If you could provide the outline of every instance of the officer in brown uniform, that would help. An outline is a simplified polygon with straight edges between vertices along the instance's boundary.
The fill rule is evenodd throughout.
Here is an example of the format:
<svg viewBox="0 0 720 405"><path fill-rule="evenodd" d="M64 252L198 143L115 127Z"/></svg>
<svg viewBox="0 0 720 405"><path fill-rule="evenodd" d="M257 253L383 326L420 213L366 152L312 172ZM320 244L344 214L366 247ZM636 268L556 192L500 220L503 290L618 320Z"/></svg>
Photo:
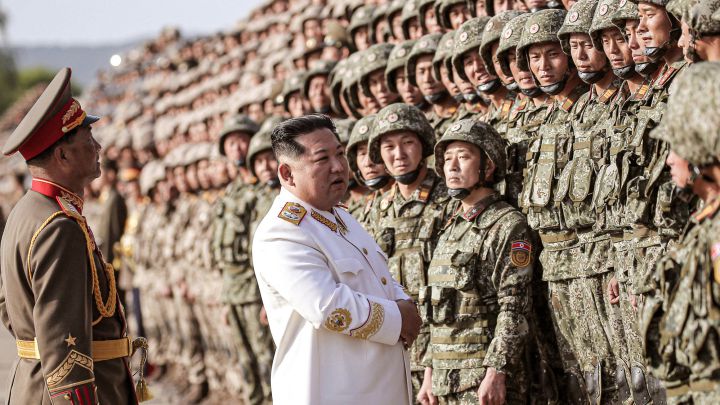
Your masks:
<svg viewBox="0 0 720 405"><path fill-rule="evenodd" d="M55 77L4 145L3 152L6 156L19 151L27 163L33 179L32 187L18 203L10 214L2 239L2 292L6 305L0 308L5 325L16 340L19 359L14 369L9 390L8 404L138 404L130 371L129 360L134 344L126 335L126 323L122 307L119 303L112 265L106 263L82 214L84 187L100 175L99 156L100 147L93 137L90 126L98 117L87 115L70 93L70 68L64 68Z"/></svg>

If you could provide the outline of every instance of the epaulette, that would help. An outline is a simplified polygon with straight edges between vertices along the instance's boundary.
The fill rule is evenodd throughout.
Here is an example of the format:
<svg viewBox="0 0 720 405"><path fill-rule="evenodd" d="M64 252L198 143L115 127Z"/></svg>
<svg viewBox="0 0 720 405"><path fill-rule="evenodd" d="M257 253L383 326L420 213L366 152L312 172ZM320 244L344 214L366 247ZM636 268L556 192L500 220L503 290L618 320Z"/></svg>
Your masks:
<svg viewBox="0 0 720 405"><path fill-rule="evenodd" d="M507 99L503 101L503 102L500 113L500 117L504 119L508 117L508 114L513 103L513 100L509 99Z"/></svg>
<svg viewBox="0 0 720 405"><path fill-rule="evenodd" d="M305 208L300 204L292 202L287 202L282 209L278 215L279 218L291 223L298 226L305 216L307 212Z"/></svg>
<svg viewBox="0 0 720 405"><path fill-rule="evenodd" d="M633 100L637 101L640 100L644 100L647 98L648 94L652 94L649 92L650 86L647 82L642 84L640 88L637 90L633 96Z"/></svg>
<svg viewBox="0 0 720 405"><path fill-rule="evenodd" d="M602 95L598 98L599 103L607 104L607 102L611 100L611 99L618 91L618 87L613 86L605 90Z"/></svg>
<svg viewBox="0 0 720 405"><path fill-rule="evenodd" d="M529 97L525 97L521 99L520 98L519 102L514 109L513 108L510 114L509 119L509 120L513 120L514 119L523 111L524 111L530 98Z"/></svg>
<svg viewBox="0 0 720 405"><path fill-rule="evenodd" d="M419 188L418 200L422 202L427 202L430 196L432 188L434 182L432 177L427 177L421 184Z"/></svg>
<svg viewBox="0 0 720 405"><path fill-rule="evenodd" d="M57 195L56 200L64 214L76 220L84 222L84 219L78 210L75 205L66 198Z"/></svg>

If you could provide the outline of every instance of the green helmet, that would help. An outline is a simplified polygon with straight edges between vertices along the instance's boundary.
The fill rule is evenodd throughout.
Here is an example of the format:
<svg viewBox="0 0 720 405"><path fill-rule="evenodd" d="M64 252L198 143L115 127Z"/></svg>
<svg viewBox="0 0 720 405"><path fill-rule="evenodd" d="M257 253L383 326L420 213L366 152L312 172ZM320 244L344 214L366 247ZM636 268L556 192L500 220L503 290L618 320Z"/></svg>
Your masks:
<svg viewBox="0 0 720 405"><path fill-rule="evenodd" d="M400 103L395 103L385 107L378 112L374 128L371 132L369 143L369 149L370 159L375 163L383 163L380 151L380 143L382 136L388 134L398 131L409 131L415 133L418 137L422 145L422 150L423 158L430 157L433 153L433 146L435 139L434 131L423 112L416 107Z"/></svg>
<svg viewBox="0 0 720 405"><path fill-rule="evenodd" d="M424 15L427 10L431 8L434 10L435 6L436 0L418 0L417 13L420 25L423 28L424 32L428 32L429 30L424 20Z"/></svg>
<svg viewBox="0 0 720 405"><path fill-rule="evenodd" d="M703 35L716 35L720 34L720 21L711 17L720 10L720 0L701 0L689 9L688 16L686 20L689 27L698 34Z"/></svg>
<svg viewBox="0 0 720 405"><path fill-rule="evenodd" d="M596 8L598 4L598 0L580 0L571 6L565 18L564 22L557 35L560 40L563 51L570 56L570 45L569 38L571 34L577 33L588 34L591 27Z"/></svg>
<svg viewBox="0 0 720 405"><path fill-rule="evenodd" d="M493 63L493 56L491 53L491 48L493 43L500 40L503 30L507 23L516 17L524 13L520 11L509 10L500 13L492 17L487 23L482 34L482 38L480 48L480 54L488 72L493 75L497 76Z"/></svg>
<svg viewBox="0 0 720 405"><path fill-rule="evenodd" d="M165 166L162 160L152 160L145 164L139 176L139 182L140 190L143 195L148 196L153 188L166 177Z"/></svg>
<svg viewBox="0 0 720 405"><path fill-rule="evenodd" d="M306 99L309 95L309 89L310 83L312 79L318 76L330 76L334 68L337 63L335 61L323 60L319 60L314 62L312 66L305 76L303 86L303 94Z"/></svg>
<svg viewBox="0 0 720 405"><path fill-rule="evenodd" d="M505 25L496 54L504 74L508 76L512 76L507 55L510 52L515 52L526 22L531 14L527 13L524 13L512 19Z"/></svg>
<svg viewBox="0 0 720 405"><path fill-rule="evenodd" d="M455 33L453 55L451 61L452 66L459 77L465 81L470 81L464 71L464 67L463 58L465 54L471 51L479 52L479 48L482 42L482 34L487 23L491 17L477 17L469 20L462 24Z"/></svg>
<svg viewBox="0 0 720 405"><path fill-rule="evenodd" d="M518 60L518 65L521 69L526 71L530 70L527 55L527 50L531 45L550 42L558 43L559 41L557 34L563 24L566 13L564 10L554 9L546 9L532 13L526 22L516 49Z"/></svg>
<svg viewBox="0 0 720 405"><path fill-rule="evenodd" d="M388 6L385 14L388 22L388 26L392 27L392 20L398 13L402 13L405 4L405 0L393 0ZM401 41L406 38L394 38L397 40ZM393 33L391 28L390 28L392 37L394 37L394 33Z"/></svg>
<svg viewBox="0 0 720 405"><path fill-rule="evenodd" d="M434 55L437 50L442 34L436 33L426 35L417 40L410 53L405 67L408 80L412 85L417 87L415 73L417 61L421 56L426 55L434 56Z"/></svg>
<svg viewBox="0 0 720 405"><path fill-rule="evenodd" d="M254 169L254 158L260 153L267 150L272 150L271 134L274 127L278 124L283 121L281 118L274 116L267 119L263 124L261 131L258 132L257 136L252 139L248 147L247 159L246 160L247 169L251 172L253 176L257 176Z"/></svg>
<svg viewBox="0 0 720 405"><path fill-rule="evenodd" d="M626 19L627 20L639 20L638 5L630 0L619 0L616 9L612 12L611 17L612 23L618 27L624 33Z"/></svg>
<svg viewBox="0 0 720 405"><path fill-rule="evenodd" d="M637 4L642 3L648 3L663 7L666 7L670 0L630 0Z"/></svg>
<svg viewBox="0 0 720 405"><path fill-rule="evenodd" d="M389 56L394 46L391 44L376 44L367 49L364 53L360 66L360 85L362 89L367 96L371 96L369 81L369 75L378 70L385 72L387 65Z"/></svg>
<svg viewBox="0 0 720 405"><path fill-rule="evenodd" d="M356 173L359 169L357 165L357 150L358 146L369 141L377 116L375 113L362 118L357 121L352 129L349 140L346 147L346 154L350 168L353 173Z"/></svg>
<svg viewBox="0 0 720 405"><path fill-rule="evenodd" d="M241 114L230 118L226 121L220 133L218 142L219 144L219 151L221 155L225 156L224 141L229 134L236 132L246 133L252 137L254 135L259 131L259 125L248 116L243 114Z"/></svg>
<svg viewBox="0 0 720 405"><path fill-rule="evenodd" d="M705 165L717 163L720 156L720 114L717 113L720 108L720 86L707 84L717 83L720 78L720 64L707 62L691 64L677 78L674 85L675 91L669 97L666 112L660 124L650 135L666 141L670 144L671 149L694 165L700 167Z"/></svg>
<svg viewBox="0 0 720 405"><path fill-rule="evenodd" d="M614 10L617 10L620 0L600 0L597 6L595 13L593 17L591 26L588 32L591 38L594 47L600 50L603 50L602 40L601 36L604 29L615 29L619 27L613 22Z"/></svg>
<svg viewBox="0 0 720 405"><path fill-rule="evenodd" d="M413 47L418 40L407 40L395 45L388 58L387 64L385 72L387 85L390 90L395 93L398 93L396 82L396 75L399 68L404 70Z"/></svg>
<svg viewBox="0 0 720 405"><path fill-rule="evenodd" d="M348 34L346 29L340 24L336 21L328 21L326 25L326 34L323 41L325 47L334 47L340 49L344 47L351 47L352 42Z"/></svg>
<svg viewBox="0 0 720 405"><path fill-rule="evenodd" d="M435 146L434 150L435 162L435 171L441 178L445 178L443 169L444 161L444 153L450 143L457 141L467 142L476 146L494 163L495 167L493 178L495 184L504 178L507 168L507 155L505 142L494 128L489 124L485 122L472 119L464 119L456 122L447 129Z"/></svg>
<svg viewBox="0 0 720 405"><path fill-rule="evenodd" d="M370 28L372 21L374 6L369 5L365 5L356 9L351 18L350 23L347 29L351 39L354 41L354 34L359 28L363 27Z"/></svg>
<svg viewBox="0 0 720 405"><path fill-rule="evenodd" d="M288 77L285 81L282 93L283 99L283 104L285 109L288 110L289 96L295 92L299 92L302 94L304 82L305 82L305 76L308 72L304 70L299 70L301 71L297 71Z"/></svg>
<svg viewBox="0 0 720 405"><path fill-rule="evenodd" d="M331 103L332 108L335 113L344 117L345 112L340 102L341 92L343 82L347 69L347 61L350 59L341 59L335 66L332 71L330 77Z"/></svg>
<svg viewBox="0 0 720 405"><path fill-rule="evenodd" d="M464 4L467 8L467 4L466 0L437 0L435 6L436 14L439 21L442 27L448 30L452 30L452 25L450 19L449 13L453 6L460 4Z"/></svg>
<svg viewBox="0 0 720 405"><path fill-rule="evenodd" d="M433 72L434 76L437 81L441 81L441 73L440 69L442 64L447 69L451 79L452 75L451 60L454 47L454 39L455 31L453 30L445 33L441 38L436 52L433 59Z"/></svg>
<svg viewBox="0 0 720 405"><path fill-rule="evenodd" d="M381 38L379 42L377 38L375 38L375 32L377 27L380 22L388 19L386 14L391 4L381 4L376 7L373 13L370 26L371 30L371 36L375 39L376 43L381 43L385 42L389 34L386 30L383 34L383 38Z"/></svg>
<svg viewBox="0 0 720 405"><path fill-rule="evenodd" d="M361 115L358 111L361 107L357 92L358 91L357 87L359 80L359 65L363 57L364 51L359 51L350 55L346 67L345 74L342 81L341 94L345 99L354 116L360 119Z"/></svg>
<svg viewBox="0 0 720 405"><path fill-rule="evenodd" d="M333 121L335 125L336 131L341 144L345 145L349 142L350 134L357 120L348 118L349 119L334 119Z"/></svg>
<svg viewBox="0 0 720 405"><path fill-rule="evenodd" d="M419 0L408 0L404 5L402 11L401 18L402 30L406 40L410 38L409 24L413 18L419 19L417 11L419 4Z"/></svg>

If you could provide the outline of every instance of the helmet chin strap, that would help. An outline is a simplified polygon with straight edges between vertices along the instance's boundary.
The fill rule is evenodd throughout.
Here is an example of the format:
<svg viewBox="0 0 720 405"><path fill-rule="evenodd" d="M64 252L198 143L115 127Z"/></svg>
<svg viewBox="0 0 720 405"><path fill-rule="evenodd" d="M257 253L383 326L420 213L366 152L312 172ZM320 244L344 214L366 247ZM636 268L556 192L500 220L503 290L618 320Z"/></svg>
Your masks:
<svg viewBox="0 0 720 405"><path fill-rule="evenodd" d="M622 79L627 80L633 77L636 73L635 68L635 64L631 63L631 64L624 66L620 68L614 68L613 70L613 74L618 77Z"/></svg>
<svg viewBox="0 0 720 405"><path fill-rule="evenodd" d="M676 44L679 37L681 33L681 29L678 27L673 27L670 31L670 38L661 45L657 47L645 47L644 54L654 62L656 62L663 57L668 50L674 45ZM669 14L668 15L668 19L669 17L674 26L675 24Z"/></svg>
<svg viewBox="0 0 720 405"><path fill-rule="evenodd" d="M566 85L569 75L565 74L563 78L559 81L555 83L548 85L538 87L545 93L552 96L556 95L562 92Z"/></svg>
<svg viewBox="0 0 720 405"><path fill-rule="evenodd" d="M331 107L330 105L327 105L323 106L314 112L321 114L325 114L326 115L330 113L331 111Z"/></svg>
<svg viewBox="0 0 720 405"><path fill-rule="evenodd" d="M473 104L477 103L480 99L480 97L477 93L473 92L471 93L463 93L463 97L465 101L465 102Z"/></svg>
<svg viewBox="0 0 720 405"><path fill-rule="evenodd" d="M508 91L513 92L514 92L518 91L519 87L518 83L514 81L510 83L505 85L505 87Z"/></svg>
<svg viewBox="0 0 720 405"><path fill-rule="evenodd" d="M649 77L657 70L658 66L657 62L652 62L636 63L634 70L645 78Z"/></svg>
<svg viewBox="0 0 720 405"><path fill-rule="evenodd" d="M499 78L497 78L485 83L480 84L475 88L480 92L486 94L493 94L499 90L502 86L502 83Z"/></svg>
<svg viewBox="0 0 720 405"><path fill-rule="evenodd" d="M419 176L420 172L420 167L419 167L414 170L408 173L402 175L392 176L395 180L401 184L406 185L412 184L412 183L416 181Z"/></svg>
<svg viewBox="0 0 720 405"><path fill-rule="evenodd" d="M390 180L390 176L385 175L381 175L372 179L364 180L365 185L371 189L373 190L377 190L381 189L386 186L389 182Z"/></svg>
<svg viewBox="0 0 720 405"><path fill-rule="evenodd" d="M582 81L588 84L592 84L596 83L602 79L605 75L606 71L581 72L579 70L578 75Z"/></svg>
<svg viewBox="0 0 720 405"><path fill-rule="evenodd" d="M246 159L244 158L239 158L241 159L236 159L234 162L237 167L244 167L246 163Z"/></svg>
<svg viewBox="0 0 720 405"><path fill-rule="evenodd" d="M431 95L425 96L424 97L427 102L431 104L436 104L443 100L444 99L449 96L449 94L446 89L438 92Z"/></svg>
<svg viewBox="0 0 720 405"><path fill-rule="evenodd" d="M275 188L279 186L280 184L279 178L275 177L268 180L266 184L272 188Z"/></svg>
<svg viewBox="0 0 720 405"><path fill-rule="evenodd" d="M462 200L469 196L471 192L477 189L482 188L485 184L485 172L486 158L484 153L481 153L480 158L479 180L475 185L469 188L448 188L448 195L452 198L456 200Z"/></svg>
<svg viewBox="0 0 720 405"><path fill-rule="evenodd" d="M544 94L542 90L538 87L537 86L529 89L524 89L520 88L521 93L528 97L533 98L539 97L540 95Z"/></svg>
<svg viewBox="0 0 720 405"><path fill-rule="evenodd" d="M458 104L466 102L465 101L465 99L464 94L460 93L452 97L454 98L454 99Z"/></svg>

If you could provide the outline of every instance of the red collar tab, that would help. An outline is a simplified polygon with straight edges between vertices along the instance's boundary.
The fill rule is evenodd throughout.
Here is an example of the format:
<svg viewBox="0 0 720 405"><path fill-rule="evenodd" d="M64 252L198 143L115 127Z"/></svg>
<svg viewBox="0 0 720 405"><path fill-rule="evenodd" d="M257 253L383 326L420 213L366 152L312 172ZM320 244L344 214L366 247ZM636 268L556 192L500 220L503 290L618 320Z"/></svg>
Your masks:
<svg viewBox="0 0 720 405"><path fill-rule="evenodd" d="M33 179L31 189L46 196L54 199L59 197L64 199L71 203L78 211L81 215L83 209L84 201L80 196L57 184L47 180L41 179Z"/></svg>
<svg viewBox="0 0 720 405"><path fill-rule="evenodd" d="M77 100L71 97L68 102L59 109L57 113L45 121L34 133L29 140L19 148L19 151L26 161L31 159L37 156L63 137L67 133L80 126L86 117L86 113L82 108Z"/></svg>

